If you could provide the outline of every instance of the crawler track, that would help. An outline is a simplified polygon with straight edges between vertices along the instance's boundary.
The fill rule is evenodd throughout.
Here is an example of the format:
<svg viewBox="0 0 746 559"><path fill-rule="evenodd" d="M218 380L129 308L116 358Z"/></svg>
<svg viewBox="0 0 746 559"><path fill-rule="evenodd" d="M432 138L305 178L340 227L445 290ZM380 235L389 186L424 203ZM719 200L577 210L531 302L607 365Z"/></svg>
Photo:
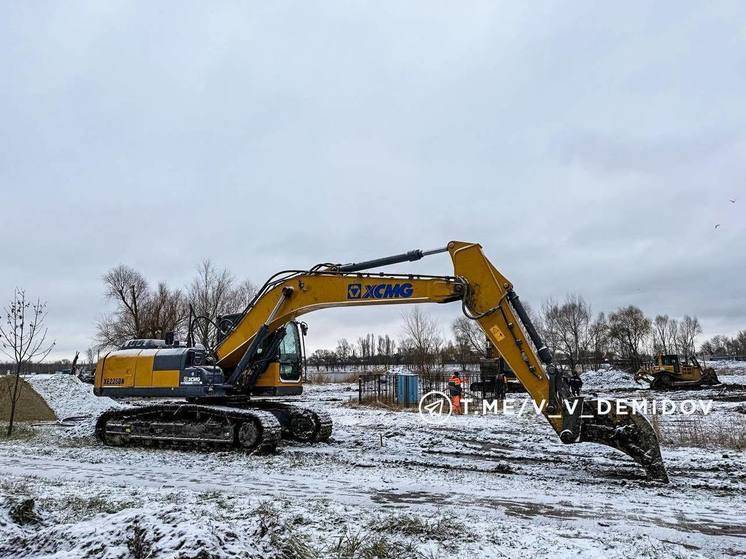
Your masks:
<svg viewBox="0 0 746 559"><path fill-rule="evenodd" d="M166 403L106 412L99 417L95 430L97 438L105 444L113 446L139 445L224 446L243 449L250 452L265 453L274 451L282 436L282 426L273 413L264 410L223 406L210 406L187 403Z"/></svg>
<svg viewBox="0 0 746 559"><path fill-rule="evenodd" d="M331 417L327 412L303 407L297 405L269 400L256 400L235 405L241 409L248 409L259 410L270 413L282 424L282 436L287 439L313 443L324 442L328 440L332 434L333 426Z"/></svg>

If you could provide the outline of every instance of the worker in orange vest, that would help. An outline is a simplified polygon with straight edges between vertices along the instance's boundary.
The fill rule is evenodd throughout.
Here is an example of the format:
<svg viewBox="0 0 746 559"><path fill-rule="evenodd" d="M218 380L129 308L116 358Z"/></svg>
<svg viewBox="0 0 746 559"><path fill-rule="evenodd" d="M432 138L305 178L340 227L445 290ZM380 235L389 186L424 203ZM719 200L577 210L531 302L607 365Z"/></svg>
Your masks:
<svg viewBox="0 0 746 559"><path fill-rule="evenodd" d="M454 371L448 381L449 394L450 396L452 407L452 413L457 414L462 414L461 406L462 386L459 371Z"/></svg>

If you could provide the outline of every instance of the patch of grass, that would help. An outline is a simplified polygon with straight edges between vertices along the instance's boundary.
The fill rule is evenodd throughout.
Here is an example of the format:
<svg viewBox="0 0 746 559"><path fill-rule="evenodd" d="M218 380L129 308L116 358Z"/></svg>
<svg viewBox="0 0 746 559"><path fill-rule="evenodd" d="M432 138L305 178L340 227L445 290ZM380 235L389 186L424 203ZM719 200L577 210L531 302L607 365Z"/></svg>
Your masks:
<svg viewBox="0 0 746 559"><path fill-rule="evenodd" d="M130 527L130 532L127 538L126 543L132 559L148 559L154 556L154 552L152 544L149 540L145 529L135 520Z"/></svg>
<svg viewBox="0 0 746 559"><path fill-rule="evenodd" d="M296 519L286 522L281 521L279 513L271 501L263 501L253 511L259 522L258 537L267 538L272 549L276 551L277 555L283 559L314 559L320 555L309 545L307 536L299 533L295 530Z"/></svg>
<svg viewBox="0 0 746 559"><path fill-rule="evenodd" d="M16 524L20 525L35 524L39 522L39 518L35 510L35 500L32 498L26 498L12 504L9 510L9 516Z"/></svg>
<svg viewBox="0 0 746 559"><path fill-rule="evenodd" d="M130 501L112 501L101 496L97 496L86 498L75 496L69 496L57 502L56 506L68 516L74 517L81 516L83 517L102 513L109 514L114 514L137 505L137 503Z"/></svg>
<svg viewBox="0 0 746 559"><path fill-rule="evenodd" d="M8 438L6 425L0 426L0 441L27 440L31 439L36 436L36 431L31 426L22 424L15 424L12 433Z"/></svg>
<svg viewBox="0 0 746 559"><path fill-rule="evenodd" d="M264 537L271 529L279 524L279 515L273 504L269 501L263 501L254 509L253 514L257 517L259 524L259 537Z"/></svg>
<svg viewBox="0 0 746 559"><path fill-rule="evenodd" d="M421 557L415 546L411 542L403 543L392 539L380 533L380 531L352 531L348 529L329 549L325 550L324 556L336 559L413 559Z"/></svg>
<svg viewBox="0 0 746 559"><path fill-rule="evenodd" d="M279 550L283 559L313 559L319 556L309 545L306 537L295 532L288 531L283 533L275 532L271 539L273 546Z"/></svg>
<svg viewBox="0 0 746 559"><path fill-rule="evenodd" d="M463 532L466 526L451 515L445 515L431 519L409 514L404 514L376 518L368 524L370 528L379 532L399 534L423 540L443 542L455 541Z"/></svg>
<svg viewBox="0 0 746 559"><path fill-rule="evenodd" d="M654 415L651 418L651 423L661 443L668 446L683 446L703 448L724 448L739 451L746 449L746 419L739 417L733 417L731 423L727 425L709 423L700 416L692 416L666 425L661 422L658 416Z"/></svg>
<svg viewBox="0 0 746 559"><path fill-rule="evenodd" d="M65 448L85 448L90 447L96 444L97 440L94 436L90 435L79 436L81 437L76 436L68 437L59 440L59 446Z"/></svg>
<svg viewBox="0 0 746 559"><path fill-rule="evenodd" d="M644 559L657 559L660 557L666 557L672 559L686 559L690 556L677 545L669 544L662 542L658 542L647 538L639 542L635 550L634 556Z"/></svg>
<svg viewBox="0 0 746 559"><path fill-rule="evenodd" d="M182 552L176 559L220 559L220 555L210 553L203 549L199 551L195 554Z"/></svg>
<svg viewBox="0 0 746 559"><path fill-rule="evenodd" d="M209 503L217 505L220 509L226 510L234 508L234 496L221 491L205 491L207 492L200 493L197 498L198 502L203 503Z"/></svg>
<svg viewBox="0 0 746 559"><path fill-rule="evenodd" d="M28 482L15 480L12 481L0 480L0 491L9 495L22 496L31 496L31 491L30 486Z"/></svg>

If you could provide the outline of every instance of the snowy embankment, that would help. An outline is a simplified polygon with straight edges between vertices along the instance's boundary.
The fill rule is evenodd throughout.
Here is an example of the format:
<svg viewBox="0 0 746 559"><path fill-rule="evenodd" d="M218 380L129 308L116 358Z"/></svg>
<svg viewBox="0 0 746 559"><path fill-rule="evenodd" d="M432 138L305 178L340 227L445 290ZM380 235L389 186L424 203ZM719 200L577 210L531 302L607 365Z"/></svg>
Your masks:
<svg viewBox="0 0 746 559"><path fill-rule="evenodd" d="M41 395L60 420L77 417L96 417L108 409L122 407L118 402L106 397L98 397L93 394L93 386L82 382L75 376L63 374L33 374L24 377L27 382Z"/></svg>
<svg viewBox="0 0 746 559"><path fill-rule="evenodd" d="M718 376L728 377L737 376L741 379L746 378L746 361L726 360L722 361L706 361L701 364L706 367L710 367L714 368ZM735 382L732 378L728 378L726 382ZM742 379L737 382L744 382Z"/></svg>
<svg viewBox="0 0 746 559"><path fill-rule="evenodd" d="M635 382L632 374L627 372L615 369L600 369L585 372L581 374L584 390L599 390L637 388L642 387Z"/></svg>

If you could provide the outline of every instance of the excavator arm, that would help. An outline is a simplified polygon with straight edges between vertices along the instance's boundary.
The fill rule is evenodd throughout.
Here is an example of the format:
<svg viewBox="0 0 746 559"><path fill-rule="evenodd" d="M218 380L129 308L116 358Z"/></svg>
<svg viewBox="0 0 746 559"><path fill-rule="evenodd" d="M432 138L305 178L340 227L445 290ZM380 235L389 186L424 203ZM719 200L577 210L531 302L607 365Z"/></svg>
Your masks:
<svg viewBox="0 0 746 559"><path fill-rule="evenodd" d="M648 421L641 415L620 413L616 406L602 411L595 401L572 396L564 376L552 363L552 355L539 336L511 284L489 261L478 244L453 241L444 249L427 253L419 251L357 264L339 265L325 264L308 271L291 271L280 273L269 280L215 350L217 362L229 375L227 383L250 388L262 371L255 367L267 345L288 322L306 313L324 308L369 305L461 302L464 314L477 322L516 375L564 443L593 442L613 447L629 455L646 469L649 479L668 481L656 435ZM453 276L434 276L368 273L364 270L398 262L416 260L428 254L446 250L450 253L454 270Z"/></svg>

